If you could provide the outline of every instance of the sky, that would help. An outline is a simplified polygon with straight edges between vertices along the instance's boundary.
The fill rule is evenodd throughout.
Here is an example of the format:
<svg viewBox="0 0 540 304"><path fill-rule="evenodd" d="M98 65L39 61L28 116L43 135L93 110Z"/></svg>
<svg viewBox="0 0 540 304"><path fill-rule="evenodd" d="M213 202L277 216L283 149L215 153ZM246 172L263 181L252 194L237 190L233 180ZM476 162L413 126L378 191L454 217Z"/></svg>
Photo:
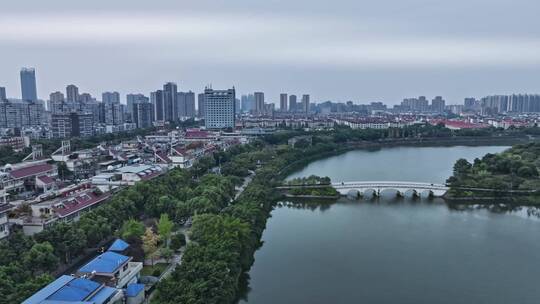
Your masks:
<svg viewBox="0 0 540 304"><path fill-rule="evenodd" d="M21 67L36 67L39 98L47 99L50 92L62 90L71 83L99 98L104 91L119 91L124 97L128 93L148 93L157 90L167 81L177 82L180 90L201 92L207 84L216 89L236 87L238 95L255 91L264 91L267 102L279 102L279 94L283 92L296 95L309 94L314 102L351 100L357 103L379 101L397 105L403 98L424 95L430 98L440 94L451 104L462 103L464 97L480 97L493 94L540 93L540 1L536 0L311 0L191 0L86 0L2 0L0 12L0 86L5 86L9 97L20 97L19 71Z"/></svg>

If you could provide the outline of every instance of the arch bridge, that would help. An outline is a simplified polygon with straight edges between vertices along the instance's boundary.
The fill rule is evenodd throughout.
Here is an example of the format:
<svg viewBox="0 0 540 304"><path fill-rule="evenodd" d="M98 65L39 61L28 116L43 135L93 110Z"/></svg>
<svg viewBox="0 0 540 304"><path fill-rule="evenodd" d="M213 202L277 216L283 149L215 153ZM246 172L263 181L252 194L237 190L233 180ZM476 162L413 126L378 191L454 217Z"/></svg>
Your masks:
<svg viewBox="0 0 540 304"><path fill-rule="evenodd" d="M395 181L358 181L356 182L352 182L332 183L332 186L342 195L348 195L352 192L363 195L370 190L374 194L372 195L378 196L385 190L395 190L397 194L403 196L408 192L412 192L413 194L418 196L422 193L428 192L430 196L439 197L444 195L450 188L443 184L442 184L411 182Z"/></svg>

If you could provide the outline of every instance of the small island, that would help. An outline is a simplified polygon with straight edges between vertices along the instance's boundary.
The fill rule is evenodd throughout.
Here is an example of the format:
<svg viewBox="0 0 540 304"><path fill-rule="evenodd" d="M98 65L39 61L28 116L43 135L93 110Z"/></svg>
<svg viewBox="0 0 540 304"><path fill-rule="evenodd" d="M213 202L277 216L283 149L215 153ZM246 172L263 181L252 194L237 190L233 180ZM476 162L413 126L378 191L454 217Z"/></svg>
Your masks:
<svg viewBox="0 0 540 304"><path fill-rule="evenodd" d="M287 181L282 189L287 189L285 194L287 197L308 198L337 198L340 196L338 191L332 186L331 181L329 177L321 177L313 175L307 177L297 178Z"/></svg>
<svg viewBox="0 0 540 304"><path fill-rule="evenodd" d="M499 154L487 154L480 159L476 158L472 164L464 159L460 159L454 164L453 175L446 181L450 189L447 195L448 200L467 200L471 201L486 200L503 200L524 205L540 204L540 180L539 176L540 158L540 143L519 144Z"/></svg>

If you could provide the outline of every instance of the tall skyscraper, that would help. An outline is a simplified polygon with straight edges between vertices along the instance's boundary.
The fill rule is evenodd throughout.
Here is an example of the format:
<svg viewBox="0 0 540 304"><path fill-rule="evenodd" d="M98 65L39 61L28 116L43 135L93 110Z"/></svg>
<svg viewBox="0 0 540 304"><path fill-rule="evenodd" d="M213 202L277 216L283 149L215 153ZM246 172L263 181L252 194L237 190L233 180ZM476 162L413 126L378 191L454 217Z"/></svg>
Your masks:
<svg viewBox="0 0 540 304"><path fill-rule="evenodd" d="M209 129L235 128L235 91L234 86L232 89L224 90L214 90L209 88L205 88L205 126Z"/></svg>
<svg viewBox="0 0 540 304"><path fill-rule="evenodd" d="M6 91L5 87L0 87L0 101L6 100L7 98Z"/></svg>
<svg viewBox="0 0 540 304"><path fill-rule="evenodd" d="M79 99L79 91L78 87L72 84L66 87L66 94L67 98L66 101L69 102L77 102Z"/></svg>
<svg viewBox="0 0 540 304"><path fill-rule="evenodd" d="M162 90L158 90L156 91L151 93L151 103L153 104L154 112L154 116L156 121L161 121L159 122L165 121L164 108L163 92Z"/></svg>
<svg viewBox="0 0 540 304"><path fill-rule="evenodd" d="M173 121L177 120L178 116L177 91L177 85L171 82L167 82L163 87L163 97L164 119L166 121Z"/></svg>
<svg viewBox="0 0 540 304"><path fill-rule="evenodd" d="M120 103L120 96L119 92L105 92L103 93L102 94L102 102L107 103Z"/></svg>
<svg viewBox="0 0 540 304"><path fill-rule="evenodd" d="M198 112L198 117L204 118L205 116L205 101L204 97L205 95L204 93L200 93L199 95L198 93L198 107L197 114Z"/></svg>
<svg viewBox="0 0 540 304"><path fill-rule="evenodd" d="M35 68L22 68L20 72L21 87L22 99L26 101L37 101L37 90L36 85Z"/></svg>
<svg viewBox="0 0 540 304"><path fill-rule="evenodd" d="M287 105L288 101L287 94L285 93L281 93L280 96L280 111L283 112L287 112Z"/></svg>
<svg viewBox="0 0 540 304"><path fill-rule="evenodd" d="M290 95L289 98L289 111L292 112L296 112L298 110L297 105L297 96L295 95Z"/></svg>
<svg viewBox="0 0 540 304"><path fill-rule="evenodd" d="M302 97L302 110L304 113L308 113L309 112L310 102L310 95L308 94L304 94Z"/></svg>
<svg viewBox="0 0 540 304"><path fill-rule="evenodd" d="M264 97L264 93L262 92L255 92L254 95L255 103L255 107L254 112L257 114L263 114L265 110L265 105L264 107L265 102Z"/></svg>

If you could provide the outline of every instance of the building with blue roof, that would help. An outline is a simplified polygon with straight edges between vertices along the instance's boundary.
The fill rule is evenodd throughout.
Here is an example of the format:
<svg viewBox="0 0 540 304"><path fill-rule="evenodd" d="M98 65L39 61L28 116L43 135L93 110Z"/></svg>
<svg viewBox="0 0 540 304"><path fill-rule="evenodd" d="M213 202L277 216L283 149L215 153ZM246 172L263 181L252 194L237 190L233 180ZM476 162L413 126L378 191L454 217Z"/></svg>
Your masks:
<svg viewBox="0 0 540 304"><path fill-rule="evenodd" d="M144 291L145 285L143 284L129 284L126 289L126 304L135 304L142 303L144 300L145 295Z"/></svg>
<svg viewBox="0 0 540 304"><path fill-rule="evenodd" d="M112 251L120 253L123 252L129 248L129 244L121 239L116 239L108 249L108 251Z"/></svg>
<svg viewBox="0 0 540 304"><path fill-rule="evenodd" d="M81 276L85 275L87 276L91 276L94 281L99 282L111 287L120 288L124 288L129 284L137 282L143 267L142 262L131 262L131 257L125 256L112 251L107 251L92 260L78 270L77 274Z"/></svg>
<svg viewBox="0 0 540 304"><path fill-rule="evenodd" d="M111 304L123 299L124 295L118 289L106 286L105 284L101 284L85 278L78 278L73 276L63 275L37 292L29 298L25 300L22 304L57 304L62 303L69 304L73 303L82 304Z"/></svg>

